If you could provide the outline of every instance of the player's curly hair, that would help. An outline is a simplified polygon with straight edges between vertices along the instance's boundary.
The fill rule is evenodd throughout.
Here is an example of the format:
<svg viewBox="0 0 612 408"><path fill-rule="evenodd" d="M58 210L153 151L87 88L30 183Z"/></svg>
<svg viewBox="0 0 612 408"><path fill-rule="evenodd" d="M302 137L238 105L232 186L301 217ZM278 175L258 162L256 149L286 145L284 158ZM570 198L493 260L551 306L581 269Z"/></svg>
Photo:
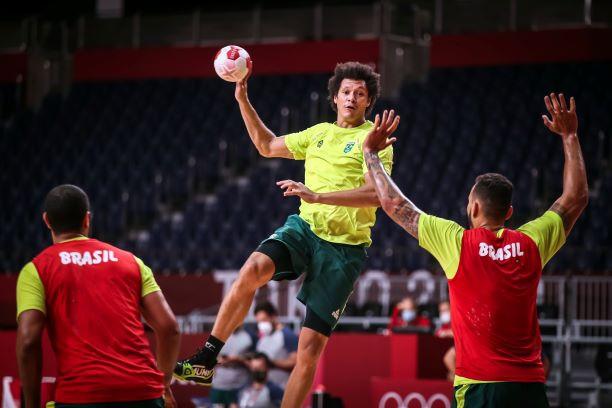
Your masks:
<svg viewBox="0 0 612 408"><path fill-rule="evenodd" d="M337 109L333 99L338 93L343 79L364 80L370 100L370 104L365 112L366 116L370 114L374 106L376 101L380 95L380 74L376 73L372 67L368 65L359 62L351 61L337 64L334 71L334 75L328 80L328 99L333 110L336 112Z"/></svg>

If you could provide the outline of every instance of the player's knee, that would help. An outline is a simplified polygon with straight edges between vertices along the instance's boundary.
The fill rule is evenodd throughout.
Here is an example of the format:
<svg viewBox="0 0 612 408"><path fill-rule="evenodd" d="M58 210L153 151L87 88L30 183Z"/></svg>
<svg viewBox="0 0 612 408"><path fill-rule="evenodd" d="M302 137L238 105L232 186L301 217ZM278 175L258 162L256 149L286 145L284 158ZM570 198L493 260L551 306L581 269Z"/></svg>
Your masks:
<svg viewBox="0 0 612 408"><path fill-rule="evenodd" d="M263 260L258 257L251 256L244 264L240 271L238 279L241 285L251 289L257 289L267 283L272 277L274 270L273 265L267 265Z"/></svg>
<svg viewBox="0 0 612 408"><path fill-rule="evenodd" d="M298 362L305 366L316 366L317 363L326 343L326 339L321 339L317 337L314 337L306 339L299 339L302 344L298 352Z"/></svg>
<svg viewBox="0 0 612 408"><path fill-rule="evenodd" d="M313 353L302 353L302 355L298 357L296 364L296 368L301 370L308 371L315 370L319 359L319 354Z"/></svg>

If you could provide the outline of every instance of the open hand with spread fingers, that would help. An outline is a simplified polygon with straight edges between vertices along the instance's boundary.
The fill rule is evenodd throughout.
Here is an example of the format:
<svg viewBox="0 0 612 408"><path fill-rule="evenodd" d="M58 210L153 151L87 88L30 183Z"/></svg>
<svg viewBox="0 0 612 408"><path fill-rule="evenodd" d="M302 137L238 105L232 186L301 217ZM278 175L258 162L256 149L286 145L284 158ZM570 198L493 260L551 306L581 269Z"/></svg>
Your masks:
<svg viewBox="0 0 612 408"><path fill-rule="evenodd" d="M542 115L543 123L549 130L562 136L576 134L578 125L575 101L573 97L570 98L570 103L569 110L566 104L565 98L563 94L556 95L555 93L551 93L550 96L545 96L544 99L546 107L553 120L549 119L547 115Z"/></svg>
<svg viewBox="0 0 612 408"><path fill-rule="evenodd" d="M376 115L373 129L368 134L363 145L363 152L365 153L381 151L395 142L397 138L389 138L398 127L400 120L400 116L395 114L394 110L389 111L384 110L381 120L380 114Z"/></svg>
<svg viewBox="0 0 612 408"><path fill-rule="evenodd" d="M317 201L318 194L315 193L308 188L302 183L291 180L281 180L276 183L281 189L285 190L283 196L298 196L303 200L308 203L313 203Z"/></svg>

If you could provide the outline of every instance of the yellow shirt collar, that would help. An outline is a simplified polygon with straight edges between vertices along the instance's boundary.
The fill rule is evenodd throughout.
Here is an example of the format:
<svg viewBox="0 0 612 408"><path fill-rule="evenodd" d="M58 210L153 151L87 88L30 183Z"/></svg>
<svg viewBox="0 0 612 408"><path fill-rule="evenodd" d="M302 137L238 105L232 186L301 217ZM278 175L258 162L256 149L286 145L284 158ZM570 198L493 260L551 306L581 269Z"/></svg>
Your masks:
<svg viewBox="0 0 612 408"><path fill-rule="evenodd" d="M88 237L81 235L78 236L70 239L60 241L56 243L62 243L74 241L81 240L85 240L89 239Z"/></svg>

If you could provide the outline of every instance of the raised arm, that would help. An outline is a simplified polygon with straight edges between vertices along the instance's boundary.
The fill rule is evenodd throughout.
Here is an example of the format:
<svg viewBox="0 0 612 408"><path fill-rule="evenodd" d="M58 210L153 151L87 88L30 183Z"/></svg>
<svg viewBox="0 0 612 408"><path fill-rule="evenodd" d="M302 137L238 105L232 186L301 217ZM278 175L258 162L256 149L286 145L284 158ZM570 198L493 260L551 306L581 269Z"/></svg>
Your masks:
<svg viewBox="0 0 612 408"><path fill-rule="evenodd" d="M401 191L386 172L378 156L378 151L364 151L364 156L370 173L374 181L376 191L383 209L388 215L392 219L414 237L418 239L418 222L421 211L409 199L405 197Z"/></svg>
<svg viewBox="0 0 612 408"><path fill-rule="evenodd" d="M289 150L286 145L283 137L277 137L272 131L268 129L260 118L248 99L247 86L247 81L250 75L250 71L246 78L236 83L235 97L238 102L241 114L249 135L258 152L264 157L271 158L275 157L293 159L293 155Z"/></svg>
<svg viewBox="0 0 612 408"><path fill-rule="evenodd" d="M568 236L576 221L588 203L588 188L585 165L577 133L578 122L576 112L575 100L571 96L569 110L567 107L564 95L552 93L544 98L546 107L553 120L550 120L546 115L542 115L543 123L550 131L560 135L563 143L564 156L563 187L562 195L554 202L550 209L560 215L564 226L565 235Z"/></svg>
<svg viewBox="0 0 612 408"><path fill-rule="evenodd" d="M386 172L377 153L395 142L396 138L388 138L396 129L399 124L399 116L394 118L394 112L392 109L390 112L384 111L382 121L379 115L376 116L373 129L368 135L363 145L364 159L366 162L370 176L373 180L376 192L379 198L383 210L398 224L414 237L418 239L418 223L421 212L410 200L405 197L401 191Z"/></svg>

